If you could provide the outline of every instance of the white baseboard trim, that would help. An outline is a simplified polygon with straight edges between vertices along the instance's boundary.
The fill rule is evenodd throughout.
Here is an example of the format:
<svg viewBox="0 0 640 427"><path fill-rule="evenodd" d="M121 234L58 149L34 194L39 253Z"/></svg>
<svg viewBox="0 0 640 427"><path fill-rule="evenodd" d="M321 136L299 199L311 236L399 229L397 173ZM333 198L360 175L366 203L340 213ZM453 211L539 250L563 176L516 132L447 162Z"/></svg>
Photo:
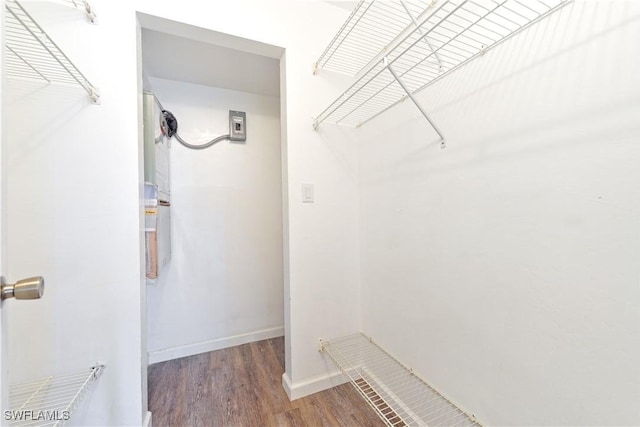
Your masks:
<svg viewBox="0 0 640 427"><path fill-rule="evenodd" d="M142 425L144 427L152 427L152 413L149 411L147 411Z"/></svg>
<svg viewBox="0 0 640 427"><path fill-rule="evenodd" d="M312 378L308 380L295 383L292 383L286 372L282 376L283 380L282 383L286 393L290 400L295 400L345 383L349 381L341 372L334 372L334 373Z"/></svg>
<svg viewBox="0 0 640 427"><path fill-rule="evenodd" d="M253 342L268 339L284 336L284 327L281 326L223 338L193 344L154 351L148 353L148 364L153 364L179 358L217 350Z"/></svg>

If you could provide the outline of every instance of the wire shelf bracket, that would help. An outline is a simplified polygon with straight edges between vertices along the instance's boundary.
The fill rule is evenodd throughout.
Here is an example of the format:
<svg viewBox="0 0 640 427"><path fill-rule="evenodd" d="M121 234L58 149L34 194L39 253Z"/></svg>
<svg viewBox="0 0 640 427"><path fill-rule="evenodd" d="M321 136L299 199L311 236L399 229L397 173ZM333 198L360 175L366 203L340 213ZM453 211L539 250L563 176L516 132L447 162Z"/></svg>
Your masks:
<svg viewBox="0 0 640 427"><path fill-rule="evenodd" d="M98 19L95 10L89 3L87 0L50 0L50 1L58 3L80 10L84 12L89 23L98 25Z"/></svg>
<svg viewBox="0 0 640 427"><path fill-rule="evenodd" d="M9 425L13 427L40 426L48 426L59 427L69 420L72 413L89 390L98 380L105 368L104 364L96 364L90 368L57 376L51 376L34 381L10 386L9 396L10 410L5 413L5 417L9 416Z"/></svg>
<svg viewBox="0 0 640 427"><path fill-rule="evenodd" d="M65 2L69 4L78 9L84 10L84 11L89 22L93 24L97 24L97 16L94 10L87 0L65 0Z"/></svg>
<svg viewBox="0 0 640 427"><path fill-rule="evenodd" d="M351 384L388 426L398 427L409 426L448 426L481 427L482 425L473 414L466 412L426 382L414 374L412 370L404 366L365 335L360 333L327 341L321 340L320 351L326 353Z"/></svg>
<svg viewBox="0 0 640 427"><path fill-rule="evenodd" d="M317 61L315 67L350 74L356 79L345 91L313 120L315 130L324 122L356 127L363 125L409 97L439 135L442 148L445 143L444 134L434 124L414 97L419 92L514 36L569 4L572 0L450 0L431 1L406 0L361 0L333 40ZM389 16L381 16L383 10Z"/></svg>
<svg viewBox="0 0 640 427"><path fill-rule="evenodd" d="M93 104L100 104L100 92L73 63L17 0L5 0L5 7L6 11L5 22L6 72L9 77L25 78L43 80L49 83L57 83L79 85L87 92ZM76 0L73 4L79 4Z"/></svg>
<svg viewBox="0 0 640 427"><path fill-rule="evenodd" d="M387 56L383 58L383 63L386 68L393 76L396 81L406 93L406 96L410 98L417 108L437 133L440 139L440 145L443 150L446 146L446 141L444 136L442 133L430 118L419 102L412 93L402 81L398 75L391 66L388 62Z"/></svg>

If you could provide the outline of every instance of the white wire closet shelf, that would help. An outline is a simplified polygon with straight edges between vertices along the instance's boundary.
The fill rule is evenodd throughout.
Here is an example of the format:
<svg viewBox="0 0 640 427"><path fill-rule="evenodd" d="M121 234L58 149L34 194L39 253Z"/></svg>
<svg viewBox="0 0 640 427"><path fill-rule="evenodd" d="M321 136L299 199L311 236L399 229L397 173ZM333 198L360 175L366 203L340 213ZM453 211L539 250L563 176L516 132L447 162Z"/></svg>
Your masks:
<svg viewBox="0 0 640 427"><path fill-rule="evenodd" d="M382 1L362 0L318 60L317 67L356 74L355 82L314 119L314 128L323 122L353 126L359 126L371 120L407 97L413 101L427 119L427 115L413 96L418 92L569 3L572 0L441 0L437 2L392 0ZM384 15L380 14L382 9L395 11ZM441 132L434 127L444 141Z"/></svg>
<svg viewBox="0 0 640 427"><path fill-rule="evenodd" d="M5 18L6 76L14 78L23 78L41 80L52 83L79 85L88 93L94 103L99 103L99 92L83 74L64 53L17 0L5 0Z"/></svg>
<svg viewBox="0 0 640 427"><path fill-rule="evenodd" d="M379 54L391 44L393 40L413 23L423 18L424 14L430 9L431 1L420 0L388 1L375 1L370 0L359 2L343 25L314 65L315 70L321 69L333 71L355 76Z"/></svg>
<svg viewBox="0 0 640 427"><path fill-rule="evenodd" d="M481 426L474 416L464 411L400 363L366 336L361 333L321 342L321 350L327 353L339 369L384 422L390 426Z"/></svg>
<svg viewBox="0 0 640 427"><path fill-rule="evenodd" d="M51 376L38 380L10 386L9 398L11 419L9 423L12 426L62 426L67 421L74 410L87 392L100 376L104 369L104 365L96 365L91 368L57 376Z"/></svg>

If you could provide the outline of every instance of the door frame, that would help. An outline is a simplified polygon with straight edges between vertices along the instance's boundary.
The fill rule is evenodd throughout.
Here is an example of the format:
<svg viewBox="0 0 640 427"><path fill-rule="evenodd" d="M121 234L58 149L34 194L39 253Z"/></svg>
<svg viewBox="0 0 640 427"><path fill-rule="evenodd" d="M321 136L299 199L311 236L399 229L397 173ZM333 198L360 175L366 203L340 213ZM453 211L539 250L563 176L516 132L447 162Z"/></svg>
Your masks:
<svg viewBox="0 0 640 427"><path fill-rule="evenodd" d="M7 183L6 152L5 148L6 144L5 107L5 98L4 94L6 86L4 69L5 61L5 50L3 47L0 51L0 85L0 273L4 276L8 275L7 268L7 231L6 198L7 193L6 188ZM9 389L8 336L7 307L2 307L4 304L0 300L0 409L2 413L0 424L4 425L8 422L5 419L5 411L9 409ZM5 0L0 0L0 46L4 47L5 43Z"/></svg>
<svg viewBox="0 0 640 427"><path fill-rule="evenodd" d="M291 374L291 365L290 288L289 211L288 163L287 149L286 58L287 48L272 45L256 40L242 39L241 43L236 42L241 38L230 34L218 32L214 29L206 28L213 38L219 37L220 41L200 40L209 43L216 44L249 53L258 54L279 60L280 66L280 133L281 167L282 221L282 253L284 330L285 336L285 372L283 377ZM144 169L143 100L142 59L142 28L167 32L165 25L171 28L171 33L179 35L181 28L192 27L188 23L173 21L136 10L136 47L138 76L138 151L140 157L138 163L138 179L141 233L140 264L142 273L141 282L141 321L142 364L141 368L143 421L145 426L151 424L151 414L148 410L148 381L147 374L148 362L147 339L147 305L145 269L144 226Z"/></svg>

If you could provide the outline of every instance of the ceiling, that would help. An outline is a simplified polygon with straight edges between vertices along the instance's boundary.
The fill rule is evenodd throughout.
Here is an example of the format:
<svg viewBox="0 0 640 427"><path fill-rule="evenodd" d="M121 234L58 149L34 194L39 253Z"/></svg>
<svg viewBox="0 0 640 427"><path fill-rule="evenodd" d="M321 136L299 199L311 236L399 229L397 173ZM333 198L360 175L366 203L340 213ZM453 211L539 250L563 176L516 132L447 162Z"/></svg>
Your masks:
<svg viewBox="0 0 640 427"><path fill-rule="evenodd" d="M142 51L143 69L147 76L233 90L271 96L279 96L280 64L278 59L233 49L210 43L199 41L149 29L142 29Z"/></svg>

